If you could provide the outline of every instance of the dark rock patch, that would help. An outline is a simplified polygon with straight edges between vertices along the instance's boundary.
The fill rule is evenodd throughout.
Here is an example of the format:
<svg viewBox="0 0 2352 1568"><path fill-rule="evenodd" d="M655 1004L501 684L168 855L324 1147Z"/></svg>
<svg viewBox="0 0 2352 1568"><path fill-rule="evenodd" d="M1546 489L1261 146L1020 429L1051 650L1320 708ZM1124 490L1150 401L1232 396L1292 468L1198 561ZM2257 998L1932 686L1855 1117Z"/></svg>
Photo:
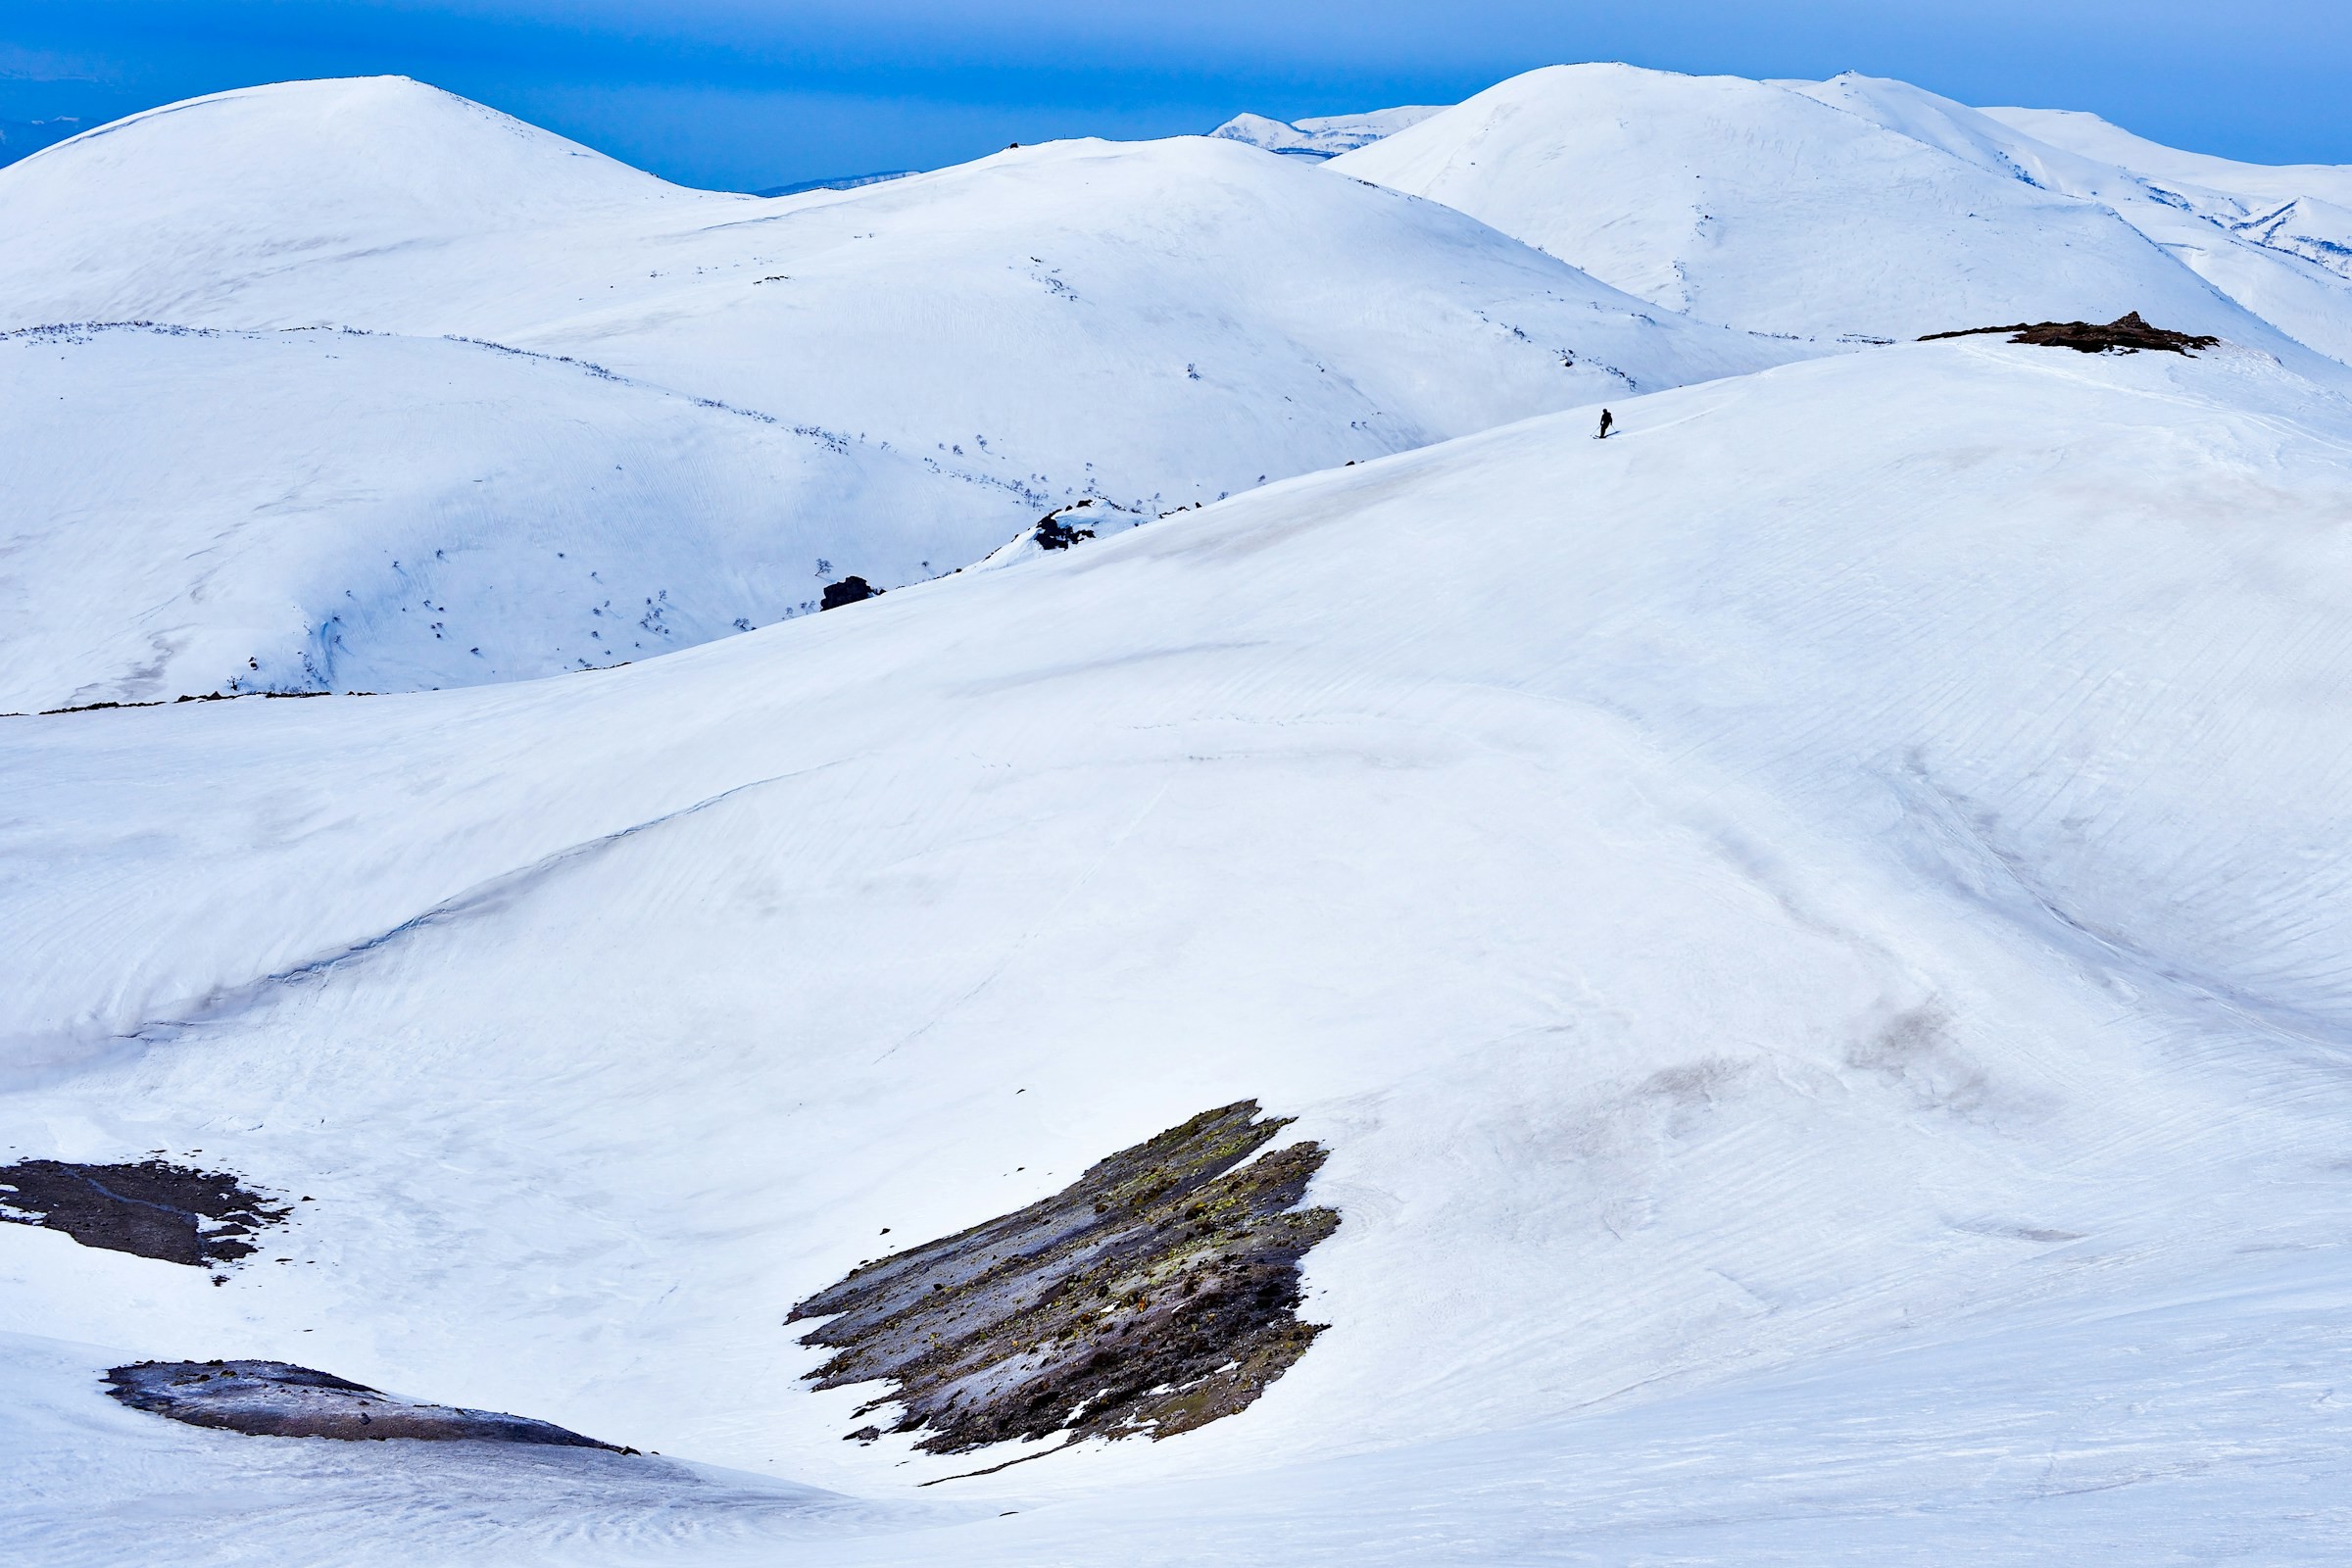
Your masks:
<svg viewBox="0 0 2352 1568"><path fill-rule="evenodd" d="M860 576L851 575L838 582L827 584L822 591L820 610L827 611L880 596L885 591L874 587Z"/></svg>
<svg viewBox="0 0 2352 1568"><path fill-rule="evenodd" d="M1033 532L1033 537L1041 549L1051 551L1065 551L1078 541L1095 539L1096 531L1090 527L1074 527L1061 520L1062 511L1056 511L1040 519Z"/></svg>
<svg viewBox="0 0 2352 1568"><path fill-rule="evenodd" d="M221 1265L246 1257L258 1249L244 1238L285 1217L289 1210L243 1187L235 1177L152 1160L119 1164L85 1164L32 1158L0 1167L0 1221L36 1225L66 1233L79 1244L197 1267Z"/></svg>
<svg viewBox="0 0 2352 1568"><path fill-rule="evenodd" d="M1247 1101L1206 1112L1094 1165L1064 1191L1011 1214L862 1267L793 1308L789 1321L825 1317L801 1343L839 1351L810 1377L820 1389L887 1379L893 1391L859 1408L858 1416L895 1401L903 1412L889 1431L924 1433L916 1447L951 1454L1016 1438L1172 1436L1244 1409L1296 1362L1325 1326L1298 1322L1300 1258L1339 1226L1335 1210L1298 1206L1327 1152L1308 1141L1251 1159L1291 1119L1260 1119L1257 1102Z"/></svg>
<svg viewBox="0 0 2352 1568"><path fill-rule="evenodd" d="M2188 334L2149 325L2135 310L2109 323L2062 322L2018 323L1928 334L1918 341L1935 341L1976 335L2010 333L2012 343L2067 348L2087 354L2111 352L2130 353L2145 350L2182 354L2218 346L2219 337Z"/></svg>
<svg viewBox="0 0 2352 1568"><path fill-rule="evenodd" d="M386 1394L329 1374L277 1361L233 1360L201 1362L147 1362L113 1368L106 1375L109 1396L128 1406L189 1424L258 1436L360 1440L408 1439L591 1447L626 1454L638 1451L601 1443L546 1422L502 1413L430 1404Z"/></svg>

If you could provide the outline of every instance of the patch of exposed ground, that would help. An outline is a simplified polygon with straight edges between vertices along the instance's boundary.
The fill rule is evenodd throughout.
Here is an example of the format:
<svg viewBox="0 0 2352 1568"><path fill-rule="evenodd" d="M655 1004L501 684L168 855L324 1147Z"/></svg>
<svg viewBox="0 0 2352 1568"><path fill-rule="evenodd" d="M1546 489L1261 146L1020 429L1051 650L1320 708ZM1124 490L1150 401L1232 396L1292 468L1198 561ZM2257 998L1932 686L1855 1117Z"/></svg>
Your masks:
<svg viewBox="0 0 2352 1568"><path fill-rule="evenodd" d="M2105 324L2079 321L2019 323L1928 334L1918 341L1934 341L1976 335L2010 333L2012 343L2068 348L2088 354L2111 352L2131 353L2144 350L2183 354L2217 346L2221 339L2205 335L2193 335L2150 325L2135 311Z"/></svg>
<svg viewBox="0 0 2352 1568"><path fill-rule="evenodd" d="M885 591L874 587L861 576L852 575L837 582L825 584L822 592L820 610L831 610L881 596Z"/></svg>
<svg viewBox="0 0 2352 1568"><path fill-rule="evenodd" d="M148 1362L113 1368L106 1377L108 1395L126 1405L189 1424L260 1436L357 1440L409 1439L592 1447L627 1454L638 1451L599 1442L546 1422L502 1413L437 1405L392 1396L323 1372L265 1359L202 1362Z"/></svg>
<svg viewBox="0 0 2352 1568"><path fill-rule="evenodd" d="M0 1167L0 1221L36 1225L66 1233L80 1244L196 1267L212 1267L239 1260L258 1250L246 1238L290 1212L242 1186L236 1177L150 1160L136 1163L87 1164L32 1158Z"/></svg>
<svg viewBox="0 0 2352 1568"><path fill-rule="evenodd" d="M1300 1141L1251 1159L1291 1119L1260 1119L1257 1102L1246 1101L1206 1112L1094 1165L1064 1191L1016 1212L862 1267L793 1308L790 1319L827 1318L801 1341L839 1351L810 1377L822 1389L887 1379L893 1389L857 1413L898 1404L893 1432L922 1432L917 1448L951 1454L1016 1438L1172 1436L1244 1409L1296 1362L1325 1326L1298 1322L1300 1258L1339 1226L1335 1210L1298 1206L1327 1152ZM868 1426L849 1436L869 1442L880 1430Z"/></svg>
<svg viewBox="0 0 2352 1568"><path fill-rule="evenodd" d="M1090 505L1092 501L1079 503L1076 507L1059 509L1043 516L1033 530L1033 537L1043 551L1065 551L1077 542L1096 538L1096 530L1090 527L1077 527L1062 520L1064 514L1078 511Z"/></svg>

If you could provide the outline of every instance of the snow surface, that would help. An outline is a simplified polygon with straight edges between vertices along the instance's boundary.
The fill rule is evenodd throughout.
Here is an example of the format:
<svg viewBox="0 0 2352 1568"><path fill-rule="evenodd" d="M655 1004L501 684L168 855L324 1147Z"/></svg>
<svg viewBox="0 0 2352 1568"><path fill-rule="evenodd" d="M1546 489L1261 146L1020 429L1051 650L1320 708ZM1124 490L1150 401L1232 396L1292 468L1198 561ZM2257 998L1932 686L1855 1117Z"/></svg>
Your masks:
<svg viewBox="0 0 2352 1568"><path fill-rule="evenodd" d="M432 473L389 480L311 541L307 565L191 556L176 580L142 543L138 594L92 593L71 644L0 629L1 706L206 692L352 636L343 593L407 605L386 564L418 542L482 548L481 575L418 589L481 624L459 601L518 590L511 557L595 556L634 606L669 587L668 641L691 641L810 599L816 559L890 586L972 561L1047 510L1093 494L1152 513L1592 400L1752 370L1806 351L1660 313L1445 208L1341 179L1226 140L1051 144L879 185L772 200L680 189L453 95L393 77L285 84L194 100L91 131L0 172L0 327L145 320L243 332L349 328L434 344L366 351L432 370L487 415ZM172 443L250 469L172 528L174 542L279 534L318 485L401 469L421 431L404 419L280 418L309 396L306 378L255 397L220 397L203 348L119 335L77 359L10 354L9 401L74 408L105 361L130 383L121 429L81 420L74 443L24 457L64 490L8 519L10 552L44 559L99 534L147 539L158 493L124 486L117 509L85 494L123 462L151 473L162 454L122 452L128 432L169 428ZM584 606L568 584L540 599L503 621L500 652L353 645L327 687L442 685L570 666L582 656ZM583 362L633 390L578 389L533 414L504 408L533 372L437 343L444 335ZM608 421L638 455L628 507L584 523L573 503L612 467L584 453ZM473 479L504 473L505 517L452 519ZM664 513L690 519L675 533L636 525ZM544 434L568 418L581 438L568 449ZM0 462L35 438L9 427ZM189 650L158 661L158 637Z"/></svg>
<svg viewBox="0 0 2352 1568"><path fill-rule="evenodd" d="M2273 166L2255 165L2169 147L2128 132L2091 113L2015 108L1987 108L1984 115L2050 145L2156 179L2247 198L2257 204L2312 197L2352 208L2352 166L2307 165Z"/></svg>
<svg viewBox="0 0 2352 1568"><path fill-rule="evenodd" d="M1915 134L1909 122L1860 114L1813 85L1688 76L1613 64L1531 71L1329 166L1330 170L1447 203L1634 294L1702 318L1807 336L1891 339L2023 319L2110 319L2131 309L2176 327L2281 349L2280 327L2239 307L2101 202L2034 183ZM2341 298L2326 345L2352 343Z"/></svg>
<svg viewBox="0 0 2352 1568"><path fill-rule="evenodd" d="M2219 290L2302 342L2338 360L2352 362L2352 214L2325 197L2352 203L2352 171L2312 168L2263 169L2179 153L2136 139L2084 116L2111 135L2086 135L2071 117L2003 110L1979 112L1904 83L1849 74L1822 83L1782 83L2004 176L2103 204ZM2184 172L2225 180L2235 194L2206 189L2177 176ZM2124 164L2085 154L2092 146L2132 161ZM2036 139L2035 128L2052 130L2052 139Z"/></svg>
<svg viewBox="0 0 2352 1568"><path fill-rule="evenodd" d="M229 1282L0 1226L10 1534L32 1562L141 1561L167 1520L174 1561L2114 1562L2338 1561L2346 1554L2344 1044L2351 1017L2352 742L2339 714L2352 670L2352 404L2256 350L2100 359L1976 338L1821 360L1614 403L1622 433L1594 442L1591 407L1255 491L1215 507L617 669L455 691L21 718L0 724L0 978L10 998L0 1150L95 1160L169 1151L316 1200ZM1248 1094L1334 1150L1313 1193L1344 1224L1306 1263L1316 1347L1247 1414L1163 1445L1108 1445L918 1492L962 1463L839 1442L861 1391L806 1394L785 1309L878 1248L949 1232L1052 1192L1104 1152ZM415 1396L504 1409L692 1460L324 1450L145 1423L96 1396L91 1370L125 1355L288 1357Z"/></svg>
<svg viewBox="0 0 2352 1568"><path fill-rule="evenodd" d="M835 433L802 428L613 376L590 366L470 342L328 330L265 332L112 325L0 335L0 425L7 433L10 512L0 531L0 594L14 611L0 639L0 710L224 691L401 690L527 677L643 658L815 609L824 582L857 567L887 583L943 572L992 549L1036 516L1030 498L1000 482Z"/></svg>

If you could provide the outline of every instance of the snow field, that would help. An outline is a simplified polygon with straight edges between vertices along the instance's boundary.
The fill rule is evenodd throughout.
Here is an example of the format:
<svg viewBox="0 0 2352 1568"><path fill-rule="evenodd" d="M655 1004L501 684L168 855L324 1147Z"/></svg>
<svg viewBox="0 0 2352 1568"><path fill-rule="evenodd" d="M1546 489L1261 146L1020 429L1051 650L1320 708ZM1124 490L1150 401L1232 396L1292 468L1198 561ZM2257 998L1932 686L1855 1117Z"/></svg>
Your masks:
<svg viewBox="0 0 2352 1568"><path fill-rule="evenodd" d="M799 429L612 377L593 368L471 343L328 330L244 333L113 325L25 332L0 338L0 416L11 432L14 535L0 561L0 588L20 609L0 645L0 709L27 710L103 701L168 701L183 693L385 691L521 679L646 657L815 609L824 582L856 570L892 583L950 570L1034 519L1030 499L1001 484L826 432Z"/></svg>
<svg viewBox="0 0 2352 1568"><path fill-rule="evenodd" d="M2110 319L2135 308L2149 318L2279 352L2296 341L2327 354L2341 351L2352 311L2331 291L2315 304L2302 277L2264 293L2301 302L2295 315L2265 323L2255 302L2235 303L2082 188L2034 184L2018 165L1974 157L1929 126L1942 104L1964 121L1984 118L1900 84L1845 76L1823 84L1686 76L1614 65L1581 65L1531 71L1333 163L1330 170L1446 203L1629 292L1704 319L1807 337L1886 340L2022 319Z"/></svg>
<svg viewBox="0 0 2352 1568"><path fill-rule="evenodd" d="M2095 118L2003 110L1976 111L1900 82L1848 74L1821 83L1780 84L1877 122L1996 174L2104 205L2211 285L2301 343L2339 361L2352 361L2352 214L2298 190L2343 195L2352 178L2346 171L2309 168L2266 170L2171 152L2106 127L2105 137L2076 133L2075 121ZM2239 194L2205 190L2173 177L2182 168L2217 177ZM2090 148L2103 148L2115 157L2092 156Z"/></svg>
<svg viewBox="0 0 2352 1568"><path fill-rule="evenodd" d="M2037 1558L2018 1521L2040 1518L2083 1556L2164 1541L2226 1481L2267 1499L2328 1474L2331 1408L2249 1394L2325 1354L2347 1205L2331 1089L2344 1017L2345 744L2328 718L2352 650L2340 580L2352 417L2340 397L2247 350L2101 360L1977 339L1838 359L1616 403L1623 434L1594 443L1590 408L1259 492L1077 548L592 676L398 697L10 720L0 793L14 1076L0 1145L78 1159L194 1149L315 1203L229 1285L0 1227L0 1289L22 1332L140 1355L286 1355L418 1396L522 1411L602 1438L875 1498L968 1465L840 1444L858 1391L806 1395L782 1311L880 1247L941 1235L1056 1189L1087 1161L1208 1105L1253 1094L1335 1151L1314 1194L1345 1220L1308 1261L1306 1316L1334 1327L1249 1414L1175 1443L1083 1450L908 1497L1004 1499L1005 1536L829 1538L809 1560L888 1560L918 1539L956 1540L971 1560L1055 1560L1118 1531L1178 1561L1203 1533L1234 1560L1611 1560L1683 1549L1694 1560ZM477 1548L387 1480L358 1476L312 1496L447 1559ZM2241 1546L2322 1558L2346 1523L2324 1502ZM20 1429L71 1455L111 1451L58 1395ZM174 1434L149 1487L250 1462ZM686 1544L594 1536L581 1558L650 1561ZM694 1515L711 1530L785 1528L755 1499ZM551 1522L516 1504L493 1538L524 1559ZM54 1506L31 1519L67 1561L87 1543Z"/></svg>
<svg viewBox="0 0 2352 1568"><path fill-rule="evenodd" d="M207 692L259 656L305 689L433 686L604 663L568 583L514 589L496 608L506 646L477 660L388 631L318 630L347 590L361 599L416 541L443 548L453 527L511 584L549 548L603 559L634 607L665 585L693 598L667 618L667 643L702 640L814 598L815 560L890 587L973 562L1049 509L1095 495L1148 514L1600 398L1752 370L1806 351L1664 315L1457 214L1223 140L1051 144L881 185L767 200L675 188L544 132L403 77L283 84L198 99L92 131L0 172L0 328L143 320L242 332L352 328L413 340L452 336L590 364L631 387L556 394L564 413L508 408L527 372L462 350L349 350L440 357L414 386L395 373L368 396L416 415L324 424L334 368L218 397L214 349L122 339L53 366L44 354L13 354L11 401L49 412L0 451L52 475L9 524L29 560L136 548L136 588L119 574L74 588L75 621L0 641L14 706ZM721 478L682 451L641 461L636 495L589 522L568 515L613 466L588 450L606 427L695 423L686 407L656 416L661 398L704 410ZM157 523L156 465L190 449L241 466L189 516ZM308 528L316 580L287 583L280 567L220 538L274 541L347 480L362 487L326 529ZM505 473L509 510L453 525L449 493ZM474 580L419 590L478 627ZM444 441L437 421L466 402L498 411ZM124 406L102 423L84 417L100 372ZM338 670L323 645L301 670L300 643L350 644ZM663 514L687 518L668 541L637 524ZM413 584L384 583L384 614L398 616ZM419 437L448 454L411 474ZM557 420L576 420L578 442L547 444ZM165 536L202 554L162 557Z"/></svg>

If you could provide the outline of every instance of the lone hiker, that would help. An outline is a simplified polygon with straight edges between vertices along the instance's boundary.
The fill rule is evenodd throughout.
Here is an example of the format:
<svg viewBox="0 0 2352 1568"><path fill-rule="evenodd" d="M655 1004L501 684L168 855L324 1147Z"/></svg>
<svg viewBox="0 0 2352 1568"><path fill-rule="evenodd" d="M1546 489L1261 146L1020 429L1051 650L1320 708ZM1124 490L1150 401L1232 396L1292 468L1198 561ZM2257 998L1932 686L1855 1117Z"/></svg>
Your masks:
<svg viewBox="0 0 2352 1568"><path fill-rule="evenodd" d="M1595 439L1606 439L1614 423L1613 416L1610 411L1605 408L1601 412L1598 430Z"/></svg>

